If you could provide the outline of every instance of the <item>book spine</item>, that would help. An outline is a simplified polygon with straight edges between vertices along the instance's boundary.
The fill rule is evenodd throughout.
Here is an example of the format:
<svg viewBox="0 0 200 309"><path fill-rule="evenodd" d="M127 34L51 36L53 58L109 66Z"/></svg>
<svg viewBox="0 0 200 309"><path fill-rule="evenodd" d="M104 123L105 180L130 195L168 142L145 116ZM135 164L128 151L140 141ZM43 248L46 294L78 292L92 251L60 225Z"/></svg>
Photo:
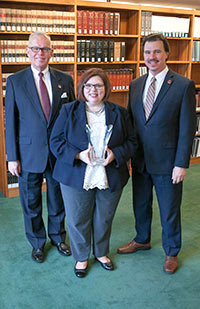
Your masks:
<svg viewBox="0 0 200 309"><path fill-rule="evenodd" d="M113 29L114 35L119 35L120 31L120 13L115 12L114 14Z"/></svg>

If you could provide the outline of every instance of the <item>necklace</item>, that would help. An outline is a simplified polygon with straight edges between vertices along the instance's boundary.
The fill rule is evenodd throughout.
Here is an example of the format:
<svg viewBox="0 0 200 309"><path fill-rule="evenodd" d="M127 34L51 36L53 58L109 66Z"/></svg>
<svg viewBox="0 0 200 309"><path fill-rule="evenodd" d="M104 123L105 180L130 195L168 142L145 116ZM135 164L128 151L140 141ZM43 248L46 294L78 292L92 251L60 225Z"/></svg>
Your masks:
<svg viewBox="0 0 200 309"><path fill-rule="evenodd" d="M103 112L105 107L104 105L104 103L98 111L91 111L88 106L87 104L86 106L86 110L90 113L94 114L98 116Z"/></svg>

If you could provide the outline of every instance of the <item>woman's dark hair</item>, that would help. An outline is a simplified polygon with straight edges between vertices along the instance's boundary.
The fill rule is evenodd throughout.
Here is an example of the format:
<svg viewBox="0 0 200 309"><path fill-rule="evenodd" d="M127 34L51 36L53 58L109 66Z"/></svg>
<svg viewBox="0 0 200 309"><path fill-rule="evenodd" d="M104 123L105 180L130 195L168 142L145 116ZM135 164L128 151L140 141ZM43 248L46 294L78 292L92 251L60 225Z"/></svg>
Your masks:
<svg viewBox="0 0 200 309"><path fill-rule="evenodd" d="M164 48L165 52L169 53L170 51L169 43L168 42L165 36L160 33L153 33L146 36L145 36L142 42L142 50L144 53L144 46L146 42L162 41L163 43Z"/></svg>
<svg viewBox="0 0 200 309"><path fill-rule="evenodd" d="M105 88L105 95L103 99L105 101L107 100L111 92L111 84L107 74L106 73L103 69L97 68L92 68L87 70L86 70L81 77L81 78L78 84L77 93L77 99L80 101L85 101L86 99L84 96L84 91L83 93L84 87L84 86L89 79L95 76L99 76L102 80L104 84Z"/></svg>

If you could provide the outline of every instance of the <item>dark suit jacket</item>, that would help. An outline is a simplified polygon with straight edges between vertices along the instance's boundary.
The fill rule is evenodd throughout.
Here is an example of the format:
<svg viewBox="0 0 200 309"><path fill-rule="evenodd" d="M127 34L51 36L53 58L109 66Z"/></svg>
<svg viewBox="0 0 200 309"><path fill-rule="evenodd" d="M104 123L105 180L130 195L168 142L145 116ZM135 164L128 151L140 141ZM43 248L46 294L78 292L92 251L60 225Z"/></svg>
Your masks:
<svg viewBox="0 0 200 309"><path fill-rule="evenodd" d="M189 165L192 144L196 129L195 90L194 82L170 70L169 70L164 81L153 107L152 111L148 120L146 122L143 106L143 93L147 76L145 75L132 81L130 87L128 109L135 124L139 145L136 157L133 161L133 169L143 172L145 164L149 173L154 174L171 174L173 167L175 166L187 168Z"/></svg>
<svg viewBox="0 0 200 309"><path fill-rule="evenodd" d="M28 68L10 76L7 81L6 90L5 106L6 118L6 140L7 160L12 161L19 160L21 163L22 169L31 172L39 173L44 171L49 157L52 166L55 159L49 150L49 138L52 128L61 108L62 104L75 100L74 91L73 79L66 73L50 68L50 73L53 96L50 119L47 125L39 98L31 68L31 67ZM67 97L63 98L62 99L62 95ZM62 94L66 92L66 96Z"/></svg>
<svg viewBox="0 0 200 309"><path fill-rule="evenodd" d="M52 131L50 142L50 146L53 153L57 159L55 166L53 175L56 180L64 184L82 190L84 179L86 164L80 160L75 159L76 154L88 148L88 140L86 132L86 126L87 120L85 108L85 102L74 101L74 102L63 106ZM115 156L115 160L110 163L106 168L109 186L112 191L116 191L121 189L127 183L129 176L127 165L127 160L134 155L137 144L134 131L127 110L122 107L110 102L105 102L106 124L113 124L113 131L108 146L113 152Z"/></svg>

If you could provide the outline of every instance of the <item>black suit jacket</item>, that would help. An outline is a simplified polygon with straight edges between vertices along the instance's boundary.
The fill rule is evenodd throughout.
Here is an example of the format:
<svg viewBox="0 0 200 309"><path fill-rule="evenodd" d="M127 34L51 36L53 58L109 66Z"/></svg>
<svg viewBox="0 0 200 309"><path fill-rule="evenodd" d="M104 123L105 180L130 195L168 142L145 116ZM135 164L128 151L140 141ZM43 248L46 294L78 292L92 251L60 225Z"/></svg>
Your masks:
<svg viewBox="0 0 200 309"><path fill-rule="evenodd" d="M49 138L55 121L63 104L75 100L74 89L74 85L71 76L63 72L50 68L50 74L53 96L51 111L49 122L47 123L42 109L31 68L31 67L28 68L8 77L6 88L5 108L6 122L6 142L7 160L12 161L19 160L23 170L39 173L44 171L48 160L48 158L53 166L55 159L49 149Z"/></svg>
<svg viewBox="0 0 200 309"><path fill-rule="evenodd" d="M170 70L169 70L166 76L160 91L155 102L151 113L147 121L145 117L143 105L143 95L147 74L132 81L130 87L128 109L136 128L139 145L135 159L133 159L133 168L139 171L143 171L145 165L148 172L152 174L171 174L173 167L176 166L187 168L189 165L192 144L196 129L196 113L195 90L194 82Z"/></svg>

